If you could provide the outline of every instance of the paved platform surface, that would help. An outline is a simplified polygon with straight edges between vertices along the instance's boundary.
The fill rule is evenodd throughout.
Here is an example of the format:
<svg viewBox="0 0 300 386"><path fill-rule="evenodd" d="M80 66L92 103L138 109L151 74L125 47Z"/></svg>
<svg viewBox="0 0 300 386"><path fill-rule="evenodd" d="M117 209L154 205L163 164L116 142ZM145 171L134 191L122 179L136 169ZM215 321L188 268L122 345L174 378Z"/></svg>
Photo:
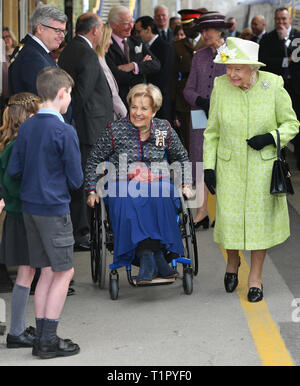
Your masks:
<svg viewBox="0 0 300 386"><path fill-rule="evenodd" d="M300 184L300 172L294 169L294 161L291 156L290 162L293 169L293 180L296 192L295 196L289 198L289 207L291 219L291 237L287 242L269 250L264 269L264 301L259 304L250 305L246 300L247 290L247 274L249 267L249 254L243 253L238 290L232 294L227 294L224 289L223 282L225 267L225 259L219 246L213 242L213 229L197 232L199 255L199 274L194 279L194 289L191 295L184 295L181 277L174 284L154 287L133 288L128 284L125 270L120 270L120 288L118 301L110 300L107 283L102 291L91 281L89 253L75 253L75 295L68 297L61 319L58 334L64 338L68 337L80 345L81 353L73 357L43 360L32 357L30 349L14 349L9 350L5 348L5 336L0 336L0 365L61 366L65 365L76 366L218 366L300 365ZM34 325L33 300L31 295L28 308L28 325ZM10 293L0 295L6 301L7 323L9 326L10 302Z"/></svg>

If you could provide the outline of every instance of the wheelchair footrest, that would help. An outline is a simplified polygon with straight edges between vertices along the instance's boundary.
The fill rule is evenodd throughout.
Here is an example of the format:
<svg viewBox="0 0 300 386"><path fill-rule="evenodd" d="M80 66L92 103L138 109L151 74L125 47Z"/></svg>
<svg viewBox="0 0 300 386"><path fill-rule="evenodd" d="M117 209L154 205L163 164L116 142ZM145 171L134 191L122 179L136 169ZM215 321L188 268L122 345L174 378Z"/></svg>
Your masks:
<svg viewBox="0 0 300 386"><path fill-rule="evenodd" d="M175 282L176 278L162 278L158 277L153 279L150 283L144 284L136 284L136 277L133 277L133 282L135 285L140 287L145 286L151 286L160 285L171 284Z"/></svg>

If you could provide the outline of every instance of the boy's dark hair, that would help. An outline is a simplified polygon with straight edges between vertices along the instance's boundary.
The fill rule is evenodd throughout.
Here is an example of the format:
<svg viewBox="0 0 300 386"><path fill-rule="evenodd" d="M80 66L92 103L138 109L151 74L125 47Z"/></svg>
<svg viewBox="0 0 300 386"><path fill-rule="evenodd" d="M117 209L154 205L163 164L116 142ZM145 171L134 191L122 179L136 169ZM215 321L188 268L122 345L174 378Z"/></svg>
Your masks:
<svg viewBox="0 0 300 386"><path fill-rule="evenodd" d="M136 20L135 25L137 22L141 22L141 26L143 29L147 29L150 26L153 34L159 34L159 32L155 22L153 18L149 16L144 16L140 17Z"/></svg>
<svg viewBox="0 0 300 386"><path fill-rule="evenodd" d="M44 101L48 100L52 101L56 98L58 91L62 88L68 89L73 88L74 82L71 76L66 72L60 68L52 66L50 67L46 67L38 73L36 85L37 87L38 96Z"/></svg>

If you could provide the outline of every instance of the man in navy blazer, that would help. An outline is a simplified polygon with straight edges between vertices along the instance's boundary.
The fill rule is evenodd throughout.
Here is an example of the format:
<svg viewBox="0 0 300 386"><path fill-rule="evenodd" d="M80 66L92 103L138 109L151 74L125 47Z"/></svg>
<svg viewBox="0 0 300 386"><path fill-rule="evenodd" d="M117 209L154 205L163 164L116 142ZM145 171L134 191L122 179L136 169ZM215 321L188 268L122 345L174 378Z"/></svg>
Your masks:
<svg viewBox="0 0 300 386"><path fill-rule="evenodd" d="M9 86L11 95L21 92L31 92L37 94L36 85L36 79L39 72L44 68L48 66L56 66L56 63L49 53L58 48L65 37L66 29L67 16L62 12L56 8L51 6L41 5L36 8L30 19L32 30L32 35L26 35L25 44L21 46L16 56L13 57L9 68Z"/></svg>

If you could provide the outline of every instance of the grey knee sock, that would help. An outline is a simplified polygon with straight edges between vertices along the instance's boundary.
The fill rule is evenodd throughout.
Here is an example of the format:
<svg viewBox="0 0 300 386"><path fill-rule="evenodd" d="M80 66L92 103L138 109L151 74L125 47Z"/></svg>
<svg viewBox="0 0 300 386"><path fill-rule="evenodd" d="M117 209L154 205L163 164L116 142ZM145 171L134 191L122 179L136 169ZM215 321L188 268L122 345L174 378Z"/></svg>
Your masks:
<svg viewBox="0 0 300 386"><path fill-rule="evenodd" d="M26 310L29 296L30 292L30 287L26 287L15 284L13 289L11 301L11 321L10 330L9 334L11 335L18 336L23 333L26 328Z"/></svg>

